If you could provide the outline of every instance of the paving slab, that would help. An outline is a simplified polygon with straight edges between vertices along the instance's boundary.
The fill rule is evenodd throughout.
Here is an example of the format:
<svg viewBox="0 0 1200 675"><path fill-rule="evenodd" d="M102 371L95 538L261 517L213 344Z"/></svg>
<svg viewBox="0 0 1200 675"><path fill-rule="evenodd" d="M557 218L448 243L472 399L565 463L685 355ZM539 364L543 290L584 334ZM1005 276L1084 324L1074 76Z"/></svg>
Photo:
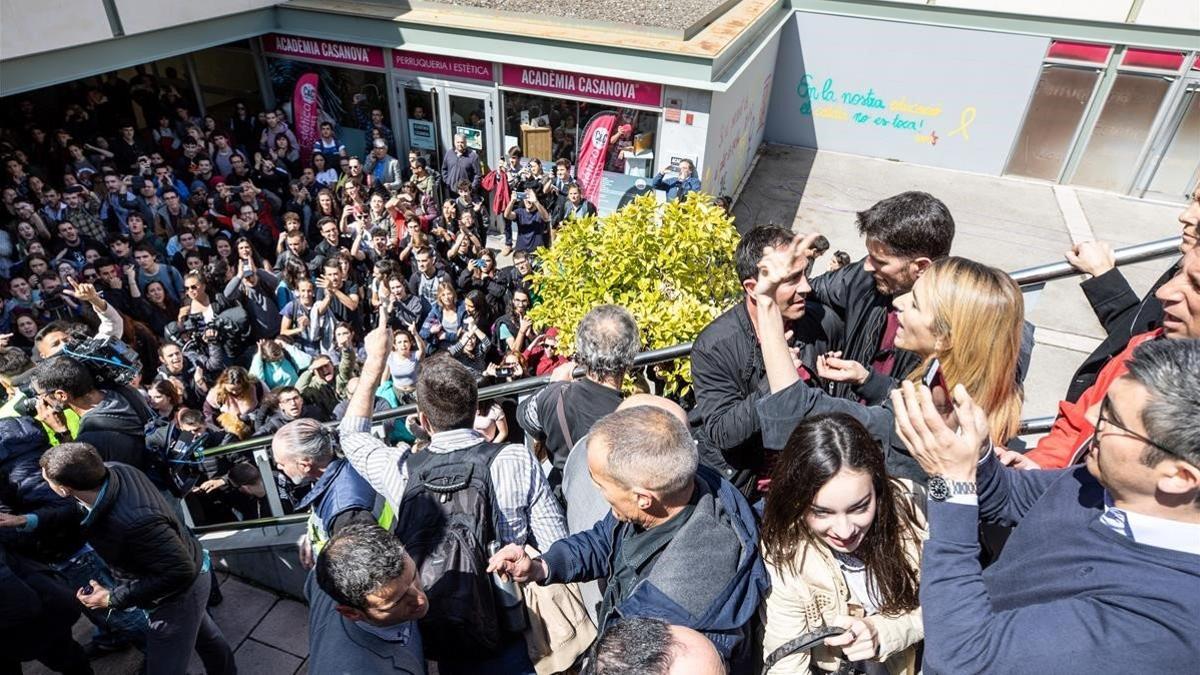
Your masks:
<svg viewBox="0 0 1200 675"><path fill-rule="evenodd" d="M296 601L282 598L271 609L250 634L251 639L267 644L301 658L308 657L308 606Z"/></svg>
<svg viewBox="0 0 1200 675"><path fill-rule="evenodd" d="M301 667L303 659L252 639L247 639L234 654L239 672L257 675L293 675Z"/></svg>
<svg viewBox="0 0 1200 675"><path fill-rule="evenodd" d="M222 587L224 602L210 611L231 646L235 648L249 635L278 600L277 596L270 592L245 583L235 577L231 577Z"/></svg>

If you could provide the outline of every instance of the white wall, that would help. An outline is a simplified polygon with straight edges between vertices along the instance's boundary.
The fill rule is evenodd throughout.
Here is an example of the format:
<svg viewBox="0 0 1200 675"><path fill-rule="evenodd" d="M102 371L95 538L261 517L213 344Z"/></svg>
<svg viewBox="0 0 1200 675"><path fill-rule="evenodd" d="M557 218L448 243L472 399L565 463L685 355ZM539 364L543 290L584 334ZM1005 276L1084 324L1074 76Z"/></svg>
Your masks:
<svg viewBox="0 0 1200 675"><path fill-rule="evenodd" d="M1141 8L1135 19L1135 23L1141 24L1190 28L1194 30L1200 30L1200 1L1194 0L1144 0Z"/></svg>
<svg viewBox="0 0 1200 675"><path fill-rule="evenodd" d="M943 7L950 7L1040 16L1051 16L1113 22L1121 23L1125 21L1132 5L1132 0L1031 0L937 0L936 5Z"/></svg>
<svg viewBox="0 0 1200 675"><path fill-rule="evenodd" d="M112 37L108 20L102 3L76 0L0 0L0 59L9 59L103 40Z"/></svg>
<svg viewBox="0 0 1200 675"><path fill-rule="evenodd" d="M708 134L705 146L708 161L699 166L704 191L717 195L732 194L746 174L763 139L781 33L777 32L752 55L750 61L726 92L713 92Z"/></svg>
<svg viewBox="0 0 1200 675"><path fill-rule="evenodd" d="M281 0L203 0L199 1L125 0L114 0L126 34L133 34L175 26L207 19L217 18L280 4Z"/></svg>
<svg viewBox="0 0 1200 675"><path fill-rule="evenodd" d="M680 116L678 122L668 122L664 113L660 126L661 136L657 144L656 156L654 160L655 172L668 168L672 156L692 159L703 170L705 163L705 141L710 124L711 93L707 91L687 89L682 87L664 86L664 106L670 106L672 100L680 102Z"/></svg>

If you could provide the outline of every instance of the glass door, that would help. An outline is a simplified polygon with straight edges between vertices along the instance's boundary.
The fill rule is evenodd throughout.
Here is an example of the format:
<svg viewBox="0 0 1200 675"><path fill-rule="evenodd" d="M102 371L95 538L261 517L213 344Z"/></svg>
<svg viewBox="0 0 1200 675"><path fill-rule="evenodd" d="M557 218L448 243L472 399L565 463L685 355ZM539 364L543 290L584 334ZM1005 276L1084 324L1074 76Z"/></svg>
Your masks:
<svg viewBox="0 0 1200 675"><path fill-rule="evenodd" d="M1191 78L1186 82L1183 94L1164 127L1161 146L1162 151L1151 156L1147 163L1149 177L1142 194L1148 196L1174 201L1189 199L1200 177L1200 78Z"/></svg>
<svg viewBox="0 0 1200 675"><path fill-rule="evenodd" d="M447 148L453 147L453 139L455 135L461 134L465 137L467 146L477 152L480 160L482 172L487 174L492 161L494 140L490 137L493 124L494 92L479 92L466 89L446 88L443 110L443 137Z"/></svg>
<svg viewBox="0 0 1200 675"><path fill-rule="evenodd" d="M437 92L436 88L424 88L415 83L409 83L400 87L400 98L403 102L404 112L401 117L405 120L405 133L408 140L408 150L415 150L425 157L431 170L436 170L441 164L441 140L437 128L437 113L438 109ZM407 162L406 157L401 157L402 161Z"/></svg>

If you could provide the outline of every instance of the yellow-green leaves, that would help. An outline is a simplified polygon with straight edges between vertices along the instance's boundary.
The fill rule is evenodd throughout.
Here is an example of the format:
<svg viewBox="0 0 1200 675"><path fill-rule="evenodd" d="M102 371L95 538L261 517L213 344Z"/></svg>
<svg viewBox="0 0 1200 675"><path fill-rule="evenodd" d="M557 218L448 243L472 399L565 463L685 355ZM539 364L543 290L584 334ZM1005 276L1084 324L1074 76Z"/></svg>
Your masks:
<svg viewBox="0 0 1200 675"><path fill-rule="evenodd" d="M738 236L732 222L705 194L691 193L686 200L658 205L652 195L645 195L600 220L594 217L569 221L557 232L552 248L540 250L541 264L533 279L534 291L543 300L529 313L536 326L559 326L559 343L566 348L574 344L574 329L585 313L598 304L613 303L627 307L638 321L646 350L692 341L703 327L738 299L740 292L732 259ZM683 395L690 387L690 365L687 359L664 365L659 372L667 378L667 392Z"/></svg>

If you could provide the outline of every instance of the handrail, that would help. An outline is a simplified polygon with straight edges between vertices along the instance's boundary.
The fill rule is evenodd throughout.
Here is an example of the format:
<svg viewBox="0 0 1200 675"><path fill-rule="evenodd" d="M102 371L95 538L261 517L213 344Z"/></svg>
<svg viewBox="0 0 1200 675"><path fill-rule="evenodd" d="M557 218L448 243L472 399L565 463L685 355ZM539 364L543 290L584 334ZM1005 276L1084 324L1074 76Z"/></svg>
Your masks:
<svg viewBox="0 0 1200 675"><path fill-rule="evenodd" d="M233 521L196 526L191 528L194 533L201 534L220 531L221 532L236 530L249 529L265 526L276 525L281 526L296 523L302 523L310 519L307 512L274 517L275 516L239 521Z"/></svg>
<svg viewBox="0 0 1200 675"><path fill-rule="evenodd" d="M1114 254L1117 266L1136 263L1168 256L1177 251L1182 237L1176 236L1138 244L1114 250ZM1043 283L1077 275L1081 273L1064 260L1025 268L1009 274L1021 287Z"/></svg>
<svg viewBox="0 0 1200 675"><path fill-rule="evenodd" d="M1044 434L1049 432L1057 416L1043 416L1041 417L1028 418L1021 421L1017 436Z"/></svg>
<svg viewBox="0 0 1200 675"><path fill-rule="evenodd" d="M1115 250L1114 255L1118 266L1165 257L1177 251L1181 238L1177 236L1134 245ZM1081 274L1063 260L1021 269L1011 273L1011 277L1021 286L1030 286ZM538 376L485 387L478 391L478 401L487 400L530 392L545 386L550 380L549 376ZM693 344L689 342L640 353L634 360L635 367L646 366L689 356ZM204 454L209 457L265 448L271 443L271 435L248 439L208 450ZM376 423L386 422L416 413L416 404L407 404L372 415L372 421ZM583 376L583 368L577 368L573 376L578 377ZM336 422L326 423L331 428L336 426Z"/></svg>

